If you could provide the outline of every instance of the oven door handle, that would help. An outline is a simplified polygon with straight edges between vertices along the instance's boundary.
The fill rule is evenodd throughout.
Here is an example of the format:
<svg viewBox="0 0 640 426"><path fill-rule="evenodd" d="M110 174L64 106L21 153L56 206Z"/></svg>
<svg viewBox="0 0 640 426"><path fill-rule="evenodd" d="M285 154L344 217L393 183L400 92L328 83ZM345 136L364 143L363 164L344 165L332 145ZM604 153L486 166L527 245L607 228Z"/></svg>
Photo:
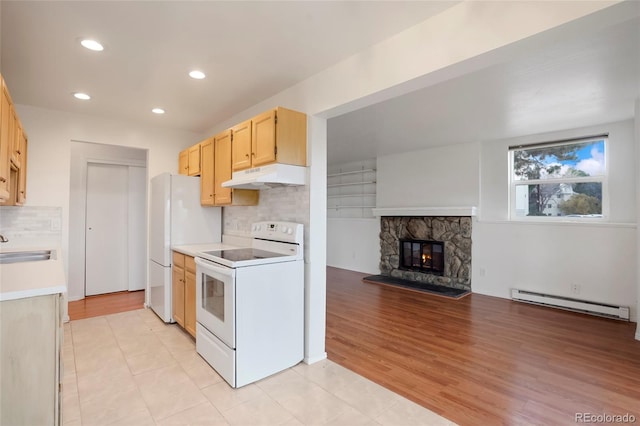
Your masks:
<svg viewBox="0 0 640 426"><path fill-rule="evenodd" d="M200 266L206 270L212 271L225 276L231 277L235 277L235 271L233 268L229 268L224 266L220 266L214 263L210 262L198 257L195 257L195 263Z"/></svg>

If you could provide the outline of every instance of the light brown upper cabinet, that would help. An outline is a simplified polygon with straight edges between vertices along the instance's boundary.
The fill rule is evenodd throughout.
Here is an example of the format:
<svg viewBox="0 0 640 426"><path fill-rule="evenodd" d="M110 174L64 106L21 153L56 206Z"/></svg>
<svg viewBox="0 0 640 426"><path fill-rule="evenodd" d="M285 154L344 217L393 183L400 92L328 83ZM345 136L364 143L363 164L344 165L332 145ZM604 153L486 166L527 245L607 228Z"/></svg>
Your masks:
<svg viewBox="0 0 640 426"><path fill-rule="evenodd" d="M200 183L201 193L201 205L206 206L214 206L214 138L212 137L200 143L201 165Z"/></svg>
<svg viewBox="0 0 640 426"><path fill-rule="evenodd" d="M186 149L182 151L181 151L179 155L179 165L178 170L179 174L184 175L188 175L189 173L189 151L190 150Z"/></svg>
<svg viewBox="0 0 640 426"><path fill-rule="evenodd" d="M234 134L233 149L233 171L241 170L275 162L302 166L306 166L306 136L307 130L306 125L307 121L306 114L280 107L267 111L251 119L251 132L240 129L241 137L236 139ZM246 143L249 132L251 143ZM238 125L243 126L248 122Z"/></svg>
<svg viewBox="0 0 640 426"><path fill-rule="evenodd" d="M20 132L21 166L17 172L18 176L16 196L16 205L23 205L26 200L26 186L27 164L27 136L25 132Z"/></svg>
<svg viewBox="0 0 640 426"><path fill-rule="evenodd" d="M234 128L222 132L215 136L214 147L215 145L214 158L214 205L219 206L231 205L240 206L258 205L259 197L259 190L235 189L222 187L222 183L231 179L232 175L232 147L235 140L235 135Z"/></svg>
<svg viewBox="0 0 640 426"><path fill-rule="evenodd" d="M11 101L3 79L0 83L1 87L0 116L0 201L5 201L9 199L10 193L9 179L10 177L10 150L13 145L12 136L12 131L10 131Z"/></svg>
<svg viewBox="0 0 640 426"><path fill-rule="evenodd" d="M15 110L5 81L0 74L1 97L0 104L0 205L23 205L26 199L27 143L27 136Z"/></svg>
<svg viewBox="0 0 640 426"><path fill-rule="evenodd" d="M232 170L234 171L246 169L251 167L251 140L252 120L248 120L239 124L232 128L233 139L232 159L233 157Z"/></svg>
<svg viewBox="0 0 640 426"><path fill-rule="evenodd" d="M21 143L23 130L14 108L15 107L11 107L11 115L10 120L14 123L13 130L13 145L11 149L11 153L10 160L12 164L16 169L20 169L21 165L22 157L22 145Z"/></svg>
<svg viewBox="0 0 640 426"><path fill-rule="evenodd" d="M221 186L222 183L231 179L231 160L232 154L231 150L232 142L231 138L232 134L232 130L225 130L214 137L214 201L216 205L227 205L232 203L232 192L231 188L225 188Z"/></svg>
<svg viewBox="0 0 640 426"><path fill-rule="evenodd" d="M193 146L188 149L188 176L196 176L200 175L201 163L201 145L200 143Z"/></svg>

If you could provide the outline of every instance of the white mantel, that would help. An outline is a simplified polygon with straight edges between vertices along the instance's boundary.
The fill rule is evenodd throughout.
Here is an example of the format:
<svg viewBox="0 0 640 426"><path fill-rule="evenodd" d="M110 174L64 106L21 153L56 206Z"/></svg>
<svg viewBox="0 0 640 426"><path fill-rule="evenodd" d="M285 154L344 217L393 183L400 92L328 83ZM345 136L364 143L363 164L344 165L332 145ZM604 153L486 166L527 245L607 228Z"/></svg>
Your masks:
<svg viewBox="0 0 640 426"><path fill-rule="evenodd" d="M404 207L376 208L372 209L373 215L377 217L386 216L476 216L477 212L477 207L473 206L463 206L461 207Z"/></svg>

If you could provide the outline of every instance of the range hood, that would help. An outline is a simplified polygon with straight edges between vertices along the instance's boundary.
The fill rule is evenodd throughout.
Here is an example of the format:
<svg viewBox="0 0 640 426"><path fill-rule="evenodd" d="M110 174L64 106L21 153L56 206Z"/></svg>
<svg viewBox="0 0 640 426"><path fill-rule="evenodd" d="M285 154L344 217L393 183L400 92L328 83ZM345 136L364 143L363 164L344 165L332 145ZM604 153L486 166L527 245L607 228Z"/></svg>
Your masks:
<svg viewBox="0 0 640 426"><path fill-rule="evenodd" d="M306 167L276 163L265 165L265 166L233 172L231 180L222 183L222 187L246 189L259 189L267 187L285 185L306 185Z"/></svg>

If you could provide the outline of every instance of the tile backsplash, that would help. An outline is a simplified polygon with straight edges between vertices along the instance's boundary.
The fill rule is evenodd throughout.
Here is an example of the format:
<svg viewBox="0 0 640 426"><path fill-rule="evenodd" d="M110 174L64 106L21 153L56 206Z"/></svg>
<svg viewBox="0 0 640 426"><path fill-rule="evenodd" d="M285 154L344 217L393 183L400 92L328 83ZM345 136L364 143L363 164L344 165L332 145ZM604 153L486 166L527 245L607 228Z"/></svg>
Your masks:
<svg viewBox="0 0 640 426"><path fill-rule="evenodd" d="M309 224L309 186L282 186L261 190L258 206L241 206L223 207L223 230L224 234L246 235L250 234L250 227L253 222L270 220L279 221L289 221L303 224L306 232Z"/></svg>
<svg viewBox="0 0 640 426"><path fill-rule="evenodd" d="M61 207L48 207L26 206L22 207L6 206L0 207L0 233L10 241L2 246L5 247L11 246L44 245L60 245L62 233L62 211Z"/></svg>

